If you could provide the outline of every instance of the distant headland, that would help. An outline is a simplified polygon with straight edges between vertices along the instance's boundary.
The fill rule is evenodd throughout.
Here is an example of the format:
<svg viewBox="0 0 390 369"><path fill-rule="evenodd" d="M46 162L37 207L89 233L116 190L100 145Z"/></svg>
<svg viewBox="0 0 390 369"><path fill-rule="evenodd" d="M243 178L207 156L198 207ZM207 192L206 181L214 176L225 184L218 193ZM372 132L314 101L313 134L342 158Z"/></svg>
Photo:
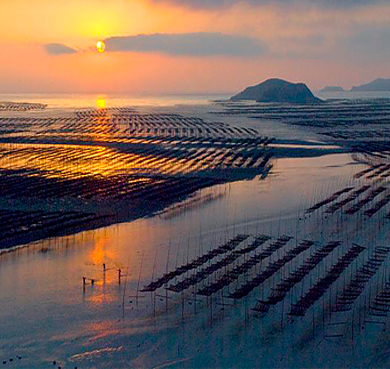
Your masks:
<svg viewBox="0 0 390 369"><path fill-rule="evenodd" d="M348 90L344 90L343 87L339 86L327 86L317 92L325 93L334 92L390 92L390 79L382 78L378 78L368 83L357 86L353 86L352 89Z"/></svg>
<svg viewBox="0 0 390 369"><path fill-rule="evenodd" d="M350 90L354 92L365 91L390 91L390 79L378 78L371 82L370 83L358 86L355 86Z"/></svg>
<svg viewBox="0 0 390 369"><path fill-rule="evenodd" d="M344 87L338 86L327 86L325 87L321 90L318 92L344 92L346 91L342 88Z"/></svg>
<svg viewBox="0 0 390 369"><path fill-rule="evenodd" d="M257 85L249 87L237 94L231 97L231 101L252 100L259 102L270 102L287 103L310 104L323 102L322 100L314 96L308 87L303 83L293 83L280 79L273 78L275 79L269 79Z"/></svg>

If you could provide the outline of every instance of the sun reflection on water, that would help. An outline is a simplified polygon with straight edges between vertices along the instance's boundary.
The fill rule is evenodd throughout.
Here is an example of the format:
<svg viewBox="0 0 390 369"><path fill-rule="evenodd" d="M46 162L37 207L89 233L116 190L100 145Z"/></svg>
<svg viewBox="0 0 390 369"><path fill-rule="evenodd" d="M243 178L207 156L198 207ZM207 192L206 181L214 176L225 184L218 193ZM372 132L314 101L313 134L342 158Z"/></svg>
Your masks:
<svg viewBox="0 0 390 369"><path fill-rule="evenodd" d="M113 255L112 255L111 251L106 249L105 245L107 240L104 236L96 242L93 250L92 251L91 257L93 264L98 264L103 265L103 263L107 263L109 259L111 259Z"/></svg>

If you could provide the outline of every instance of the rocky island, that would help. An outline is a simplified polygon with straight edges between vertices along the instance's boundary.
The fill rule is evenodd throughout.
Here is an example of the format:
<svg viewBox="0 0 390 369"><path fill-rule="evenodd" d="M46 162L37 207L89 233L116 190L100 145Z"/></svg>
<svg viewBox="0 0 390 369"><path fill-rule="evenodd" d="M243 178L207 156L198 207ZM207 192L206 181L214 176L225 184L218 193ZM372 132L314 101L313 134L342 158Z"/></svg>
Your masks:
<svg viewBox="0 0 390 369"><path fill-rule="evenodd" d="M253 100L259 102L270 102L287 103L310 104L323 102L322 100L314 96L308 87L303 83L293 83L280 79L269 79L260 84L254 86L248 87L243 91L232 97L231 98L232 101L249 100Z"/></svg>

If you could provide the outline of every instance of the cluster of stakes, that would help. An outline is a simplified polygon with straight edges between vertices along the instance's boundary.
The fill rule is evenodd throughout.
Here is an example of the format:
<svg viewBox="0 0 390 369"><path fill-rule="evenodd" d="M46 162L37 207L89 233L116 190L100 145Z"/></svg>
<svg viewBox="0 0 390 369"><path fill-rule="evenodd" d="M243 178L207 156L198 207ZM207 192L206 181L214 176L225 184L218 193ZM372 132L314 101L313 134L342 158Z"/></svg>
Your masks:
<svg viewBox="0 0 390 369"><path fill-rule="evenodd" d="M331 241L317 250L311 255L297 268L279 283L276 286L272 291L267 301L259 301L253 309L255 311L259 313L267 313L271 305L276 305L283 300L292 288L299 284L312 270L316 268L321 261L326 257L336 248L342 243L338 241Z"/></svg>
<svg viewBox="0 0 390 369"><path fill-rule="evenodd" d="M307 127L324 128L343 127L347 128L358 125L384 124L388 124L390 120L390 100L382 100L378 101L372 100L364 100L352 101L344 100L342 101L331 101L326 104L310 105L303 106L299 105L288 105L282 106L279 104L249 104L237 102L228 102L220 103L223 110L217 114L224 115L240 115L249 116L256 119L273 120L279 120L293 125L297 125Z"/></svg>
<svg viewBox="0 0 390 369"><path fill-rule="evenodd" d="M390 201L390 195L388 187L380 185L379 186L373 185L364 185L359 188L354 190L354 187L348 187L342 190L336 192L327 198L317 203L305 211L308 214L312 213L320 209L326 205L330 205L325 210L325 214L333 214L348 204L353 203L349 208L345 209L345 214L352 215L364 209L363 214L368 217L371 217L387 205ZM367 204L372 203L374 199L380 195L384 193L384 196L370 207L369 208L365 208ZM341 200L335 202L340 196L349 192L349 195ZM366 192L370 189L371 189L365 197L361 198L359 197ZM390 218L390 211L385 217Z"/></svg>
<svg viewBox="0 0 390 369"><path fill-rule="evenodd" d="M375 275L390 251L390 247L376 247L368 261L363 264L356 273L349 283L338 297L335 305L333 309L334 312L348 311L352 309L352 305L355 300L361 295L366 285L374 275Z"/></svg>
<svg viewBox="0 0 390 369"><path fill-rule="evenodd" d="M143 114L131 108L78 110L64 116L10 116L0 117L0 137L5 143L0 143L0 184L1 196L13 202L27 199L29 203L34 203L33 199L41 199L63 210L64 221L69 218L68 209L73 209L76 204L80 210L78 216L84 217L87 224L89 216L94 222L100 219L103 225L126 220L133 212L158 211L205 188L238 180L252 179L259 175L265 178L271 167L272 149L268 145L273 139L259 136L254 128L236 127L220 122L207 122L200 118L167 113ZM15 229L33 230L27 221L24 225L20 221ZM68 228L59 216L58 227ZM49 225L47 234L56 235L56 231ZM63 204L68 202L71 206L63 208ZM16 239L10 243L18 243ZM7 211L6 205L2 210Z"/></svg>
<svg viewBox="0 0 390 369"><path fill-rule="evenodd" d="M189 271L197 268L220 255L226 254L228 252L233 250L243 241L248 238L248 235L239 234L235 237L223 245L209 251L205 254L199 257L187 264L180 266L173 271L163 275L162 277L152 282L148 285L143 288L142 292L151 292L161 287L176 277L181 275Z"/></svg>
<svg viewBox="0 0 390 369"><path fill-rule="evenodd" d="M18 102L4 102L0 101L0 112L5 111L18 111L22 112L34 110L43 110L45 109L47 105L45 104L36 103Z"/></svg>
<svg viewBox="0 0 390 369"><path fill-rule="evenodd" d="M297 316L304 316L309 308L318 300L323 296L328 289L340 276L343 272L355 259L359 254L365 250L365 248L357 245L353 245L338 261L327 273L325 277L321 278L311 289L296 302L292 307L289 314Z"/></svg>
<svg viewBox="0 0 390 369"><path fill-rule="evenodd" d="M225 244L166 274L144 287L143 292L154 292L159 288L163 288L167 291L183 294L186 290L193 296L206 297L208 306L212 302L211 297L217 294L215 302L222 298L221 305L225 306L223 298L230 298L237 302L260 288L268 296L257 301L251 310L258 316L265 316L273 306L286 301L287 295L290 307L287 312L290 321L297 317L305 317L308 311L321 299L325 302L325 295L329 297L329 306L326 310L330 318L333 314L350 312L359 304L368 304L367 314L377 317L386 317L390 310L390 282L386 281L385 261L390 251L390 247L378 246L370 248L355 244L342 246L345 241L330 241L323 243L306 239L289 246L292 237L287 235L278 236L276 240L263 234L254 236L251 242L247 235L239 235ZM354 183L332 194L310 207L305 213L309 216L314 213L330 216L337 213L349 216L360 214L367 220L378 214L378 219L374 221L390 218L390 214L385 209L390 202L390 194L385 182L390 168L390 164L373 164L354 175ZM376 285L377 293L374 297L364 292L372 284ZM264 283L272 279L272 288ZM372 278L378 274L385 277Z"/></svg>
<svg viewBox="0 0 390 369"><path fill-rule="evenodd" d="M107 218L108 216L82 212L78 211L30 211L4 210L0 209L0 221L2 225L0 232L0 243L3 247L12 246L17 242L29 242L57 234L61 234L66 230L73 231L83 228L87 224L93 224Z"/></svg>

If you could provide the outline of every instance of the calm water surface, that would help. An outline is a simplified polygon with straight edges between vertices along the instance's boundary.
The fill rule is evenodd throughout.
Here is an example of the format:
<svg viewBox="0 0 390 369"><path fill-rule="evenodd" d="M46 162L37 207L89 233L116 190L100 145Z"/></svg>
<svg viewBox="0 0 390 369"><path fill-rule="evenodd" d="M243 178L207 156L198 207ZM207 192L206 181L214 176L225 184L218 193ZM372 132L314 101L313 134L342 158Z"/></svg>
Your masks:
<svg viewBox="0 0 390 369"><path fill-rule="evenodd" d="M142 330L141 320L150 318L152 311L149 295L145 296L136 292L138 288L150 282L152 278L162 275L165 271L183 263L222 243L237 233L264 233L276 236L285 233L300 237L297 232L310 233L310 227L298 229L296 223L302 212L316 201L350 183L353 174L363 166L352 164L349 155L330 155L318 158L298 159L280 159L276 161L269 177L264 180L256 179L207 189L197 196L206 196L210 200L193 204L183 210L175 210L148 218L67 237L52 239L2 254L0 260L1 297L0 302L0 359L20 355L24 356L18 367L41 367L54 358L65 359L79 354L96 340L107 337L108 342L122 329L135 325ZM87 284L83 290L82 276L96 280L94 285ZM118 269L122 270L122 278L119 284ZM103 272L103 262L108 270Z"/></svg>

